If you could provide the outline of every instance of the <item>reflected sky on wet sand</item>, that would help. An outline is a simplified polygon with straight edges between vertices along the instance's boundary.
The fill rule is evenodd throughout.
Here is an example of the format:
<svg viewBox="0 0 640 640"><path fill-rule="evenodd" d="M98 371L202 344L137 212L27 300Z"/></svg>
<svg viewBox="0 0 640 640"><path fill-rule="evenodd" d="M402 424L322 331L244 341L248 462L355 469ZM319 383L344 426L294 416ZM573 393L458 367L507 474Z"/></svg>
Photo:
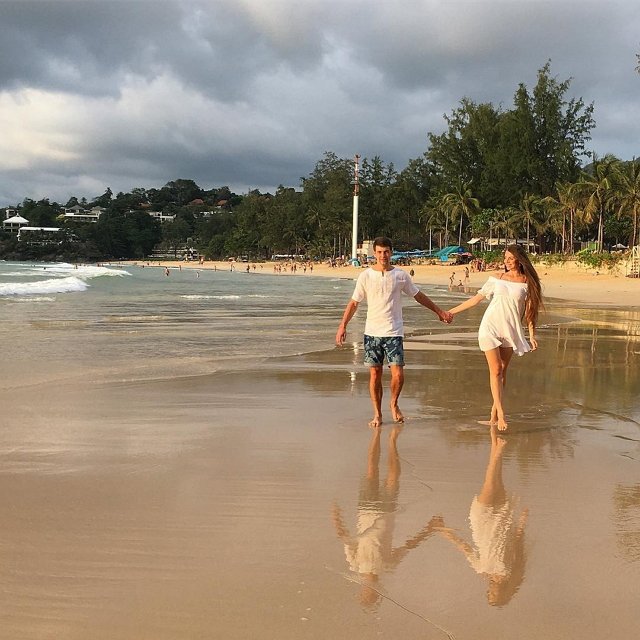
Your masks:
<svg viewBox="0 0 640 640"><path fill-rule="evenodd" d="M637 634L636 600L640 582L640 342L637 311L550 307L547 325L540 329L540 349L511 363L506 400L510 432L493 440L486 425L490 404L486 364L475 342L476 315L470 314L450 329L437 327L408 339L406 379L401 404L407 419L401 430L384 423L379 435L366 427L370 414L367 374L358 345L266 359L254 367L230 368L205 375L98 381L69 379L3 389L3 427L0 433L0 581L0 638L226 638L488 638L632 638Z"/></svg>

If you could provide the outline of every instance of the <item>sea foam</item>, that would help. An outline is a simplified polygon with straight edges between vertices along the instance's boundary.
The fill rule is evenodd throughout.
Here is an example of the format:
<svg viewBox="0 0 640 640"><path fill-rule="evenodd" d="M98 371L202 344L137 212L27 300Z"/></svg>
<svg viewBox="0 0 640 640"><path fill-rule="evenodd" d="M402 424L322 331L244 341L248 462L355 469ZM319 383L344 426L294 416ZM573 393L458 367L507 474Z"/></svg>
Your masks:
<svg viewBox="0 0 640 640"><path fill-rule="evenodd" d="M0 283L0 296L16 296L39 295L85 291L90 286L83 280L74 276L69 277L49 279L34 282L6 283Z"/></svg>

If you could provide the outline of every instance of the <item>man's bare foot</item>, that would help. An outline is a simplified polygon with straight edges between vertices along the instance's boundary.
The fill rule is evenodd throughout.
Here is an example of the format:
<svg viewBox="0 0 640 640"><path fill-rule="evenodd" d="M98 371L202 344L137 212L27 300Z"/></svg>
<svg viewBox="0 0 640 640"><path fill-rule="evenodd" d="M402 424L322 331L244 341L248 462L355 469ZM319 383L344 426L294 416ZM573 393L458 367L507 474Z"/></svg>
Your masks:
<svg viewBox="0 0 640 640"><path fill-rule="evenodd" d="M382 416L374 416L374 417L368 424L369 428L375 429L378 428L382 425Z"/></svg>
<svg viewBox="0 0 640 640"><path fill-rule="evenodd" d="M393 420L396 423L403 423L404 421L404 416L398 406L396 405L397 406L392 406L390 407Z"/></svg>
<svg viewBox="0 0 640 640"><path fill-rule="evenodd" d="M503 432L507 430L508 429L508 425L504 418L498 418L497 425L498 430Z"/></svg>

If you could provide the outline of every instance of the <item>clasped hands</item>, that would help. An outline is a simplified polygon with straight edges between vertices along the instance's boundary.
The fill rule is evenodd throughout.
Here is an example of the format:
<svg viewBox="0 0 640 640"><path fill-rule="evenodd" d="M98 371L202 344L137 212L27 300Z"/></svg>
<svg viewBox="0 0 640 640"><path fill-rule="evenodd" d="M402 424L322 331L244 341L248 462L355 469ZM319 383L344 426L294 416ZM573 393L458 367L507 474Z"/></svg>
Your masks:
<svg viewBox="0 0 640 640"><path fill-rule="evenodd" d="M454 316L450 311L440 310L441 311L437 314L441 322L448 324L452 324Z"/></svg>

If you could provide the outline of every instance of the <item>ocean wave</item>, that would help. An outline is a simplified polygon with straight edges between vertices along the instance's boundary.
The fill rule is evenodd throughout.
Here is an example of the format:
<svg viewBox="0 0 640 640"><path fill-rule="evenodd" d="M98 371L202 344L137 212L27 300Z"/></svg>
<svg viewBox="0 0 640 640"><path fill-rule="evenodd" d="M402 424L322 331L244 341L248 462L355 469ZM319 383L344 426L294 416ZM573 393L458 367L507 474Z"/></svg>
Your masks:
<svg viewBox="0 0 640 640"><path fill-rule="evenodd" d="M68 276L72 275L81 279L90 279L103 276L122 277L132 275L124 269L117 269L108 267L93 265L80 265L76 266L66 263L58 263L45 268L47 272L55 275Z"/></svg>
<svg viewBox="0 0 640 640"><path fill-rule="evenodd" d="M56 302L56 297L41 295L43 296L32 297L26 296L28 297L21 297L13 299L12 298L12 302Z"/></svg>
<svg viewBox="0 0 640 640"><path fill-rule="evenodd" d="M34 282L6 283L0 283L0 296L22 296L43 295L59 293L78 292L84 291L90 286L83 280L74 276L70 276L64 278L43 280Z"/></svg>
<svg viewBox="0 0 640 640"><path fill-rule="evenodd" d="M191 300L211 299L224 300L238 300L242 297L238 295L214 295L194 294L189 295L181 295L180 297L184 299Z"/></svg>

